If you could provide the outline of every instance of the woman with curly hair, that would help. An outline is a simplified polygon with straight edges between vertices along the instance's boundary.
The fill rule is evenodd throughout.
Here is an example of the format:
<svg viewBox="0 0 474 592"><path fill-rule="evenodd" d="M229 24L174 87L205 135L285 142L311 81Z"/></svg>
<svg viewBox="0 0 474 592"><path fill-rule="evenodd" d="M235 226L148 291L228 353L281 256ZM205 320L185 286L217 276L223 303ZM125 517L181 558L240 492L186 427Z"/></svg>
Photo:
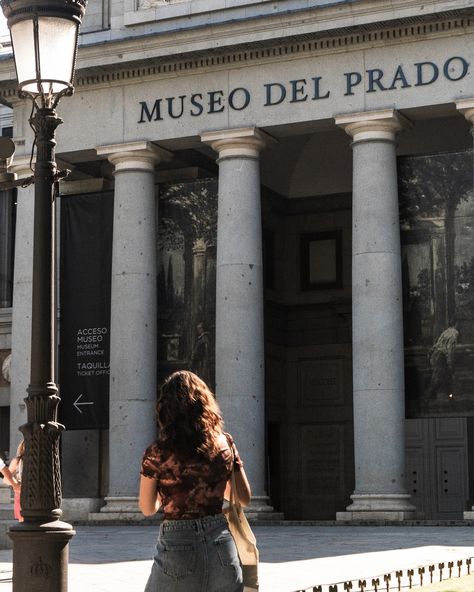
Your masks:
<svg viewBox="0 0 474 592"><path fill-rule="evenodd" d="M145 592L241 592L243 588L241 568L234 541L227 527L227 522L223 513L223 500L229 499L231 474L233 465L236 483L236 496L243 506L248 505L251 495L250 487L236 447L230 435L223 433L223 418L212 392L198 376L188 371L178 371L167 378L160 389L156 410L160 430L158 439L147 448L142 460L139 499L139 506L145 516L154 515L161 506L165 516L160 529L155 558Z"/></svg>

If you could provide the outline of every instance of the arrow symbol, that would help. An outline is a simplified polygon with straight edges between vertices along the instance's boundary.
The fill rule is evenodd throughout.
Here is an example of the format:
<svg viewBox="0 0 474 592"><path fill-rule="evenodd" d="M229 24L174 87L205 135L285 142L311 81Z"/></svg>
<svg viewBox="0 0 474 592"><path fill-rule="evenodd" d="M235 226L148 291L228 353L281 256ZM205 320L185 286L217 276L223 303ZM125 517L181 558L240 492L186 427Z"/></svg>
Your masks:
<svg viewBox="0 0 474 592"><path fill-rule="evenodd" d="M83 412L80 406L85 405L92 405L95 403L93 402L89 402L83 401L85 402L79 402L83 395L81 393L73 404L77 411L82 414Z"/></svg>

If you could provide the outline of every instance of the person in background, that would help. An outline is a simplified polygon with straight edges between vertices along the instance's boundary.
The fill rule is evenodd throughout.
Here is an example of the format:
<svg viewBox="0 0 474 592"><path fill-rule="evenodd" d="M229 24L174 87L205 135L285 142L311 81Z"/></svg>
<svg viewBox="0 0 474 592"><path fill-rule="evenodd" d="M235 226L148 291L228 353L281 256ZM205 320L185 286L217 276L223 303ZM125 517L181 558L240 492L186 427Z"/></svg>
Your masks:
<svg viewBox="0 0 474 592"><path fill-rule="evenodd" d="M25 520L21 514L20 497L21 484L23 467L23 459L25 448L24 440L22 440L18 446L16 455L12 461L10 462L9 469L12 475L20 486L14 492L14 516L19 522L23 522Z"/></svg>
<svg viewBox="0 0 474 592"><path fill-rule="evenodd" d="M210 381L210 358L209 335L204 328L204 324L201 322L196 325L196 334L197 336L192 355L192 364L191 369L196 374L208 385Z"/></svg>
<svg viewBox="0 0 474 592"><path fill-rule="evenodd" d="M9 469L5 464L2 458L0 456L0 471L6 483L13 488L14 492L19 491L20 489L20 485L13 476Z"/></svg>
<svg viewBox="0 0 474 592"><path fill-rule="evenodd" d="M178 371L167 378L161 387L156 408L160 431L159 438L148 447L142 459L139 500L139 507L145 516L152 516L162 506L165 518L160 528L154 561L145 592L243 592L242 571L236 547L223 512L223 500L229 499L231 474L233 466L236 484L236 497L243 506L248 505L251 496L250 487L236 447L230 435L223 433L223 419L213 394L204 382L191 371Z"/></svg>

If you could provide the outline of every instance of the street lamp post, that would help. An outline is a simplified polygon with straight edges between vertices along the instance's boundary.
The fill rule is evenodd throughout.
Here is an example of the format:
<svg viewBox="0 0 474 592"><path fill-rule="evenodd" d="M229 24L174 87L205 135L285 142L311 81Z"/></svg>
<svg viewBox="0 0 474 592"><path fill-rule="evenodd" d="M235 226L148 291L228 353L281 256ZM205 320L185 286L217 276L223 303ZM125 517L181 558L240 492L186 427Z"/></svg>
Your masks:
<svg viewBox="0 0 474 592"><path fill-rule="evenodd" d="M55 110L61 96L72 95L79 28L85 11L87 0L0 0L10 31L18 80L19 96L32 99L32 109L30 124L35 134L36 146L36 163L34 169L35 198L34 215L31 375L26 397L27 423L20 428L25 438L25 449L21 495L21 504L24 522L9 529L13 543L13 592L67 592L68 543L74 532L69 524L61 521L61 482L59 458L59 440L62 427L58 422L58 405L60 400L55 382L55 348L56 342L54 200L54 183L58 176L55 159L55 130L62 121Z"/></svg>

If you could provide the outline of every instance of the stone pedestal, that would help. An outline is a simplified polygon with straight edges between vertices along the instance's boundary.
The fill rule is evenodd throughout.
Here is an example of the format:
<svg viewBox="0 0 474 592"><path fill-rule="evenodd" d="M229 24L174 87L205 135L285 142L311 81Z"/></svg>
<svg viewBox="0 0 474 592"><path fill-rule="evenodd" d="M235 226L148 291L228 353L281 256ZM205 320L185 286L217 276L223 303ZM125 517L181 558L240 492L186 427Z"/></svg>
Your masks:
<svg viewBox="0 0 474 592"><path fill-rule="evenodd" d="M10 529L10 536L14 542L13 555L13 592L24 592L28 589L37 592L50 592L56 590L67 590L68 564L68 544L75 531L71 529L69 525L59 521L39 525L34 523L12 525ZM48 544L45 546L45 536L48 536Z"/></svg>
<svg viewBox="0 0 474 592"><path fill-rule="evenodd" d="M157 205L154 178L155 163L169 155L148 141L97 148L97 154L106 156L115 166L114 218L112 268L110 345L111 349L110 368L109 488L106 503L100 512L129 512L131 498L136 499L138 491L140 461L144 450L156 437L155 407L157 390L156 377L157 355L157 280L156 260L157 248L156 239ZM138 504L133 503L134 511L139 514Z"/></svg>
<svg viewBox="0 0 474 592"><path fill-rule="evenodd" d="M210 145L218 154L219 175L218 218L216 281L216 395L224 417L226 429L234 438L245 465L253 493L256 515L273 512L266 496L264 358L262 239L259 153L271 139L254 127L210 132L202 135L201 140Z"/></svg>
<svg viewBox="0 0 474 592"><path fill-rule="evenodd" d="M353 367L355 462L356 488L346 512L337 513L340 520L381 519L402 520L414 517L415 510L405 489L405 448L404 427L405 417L402 288L395 135L406 123L393 109L376 112L337 116L336 121L353 139L353 240L352 263Z"/></svg>

